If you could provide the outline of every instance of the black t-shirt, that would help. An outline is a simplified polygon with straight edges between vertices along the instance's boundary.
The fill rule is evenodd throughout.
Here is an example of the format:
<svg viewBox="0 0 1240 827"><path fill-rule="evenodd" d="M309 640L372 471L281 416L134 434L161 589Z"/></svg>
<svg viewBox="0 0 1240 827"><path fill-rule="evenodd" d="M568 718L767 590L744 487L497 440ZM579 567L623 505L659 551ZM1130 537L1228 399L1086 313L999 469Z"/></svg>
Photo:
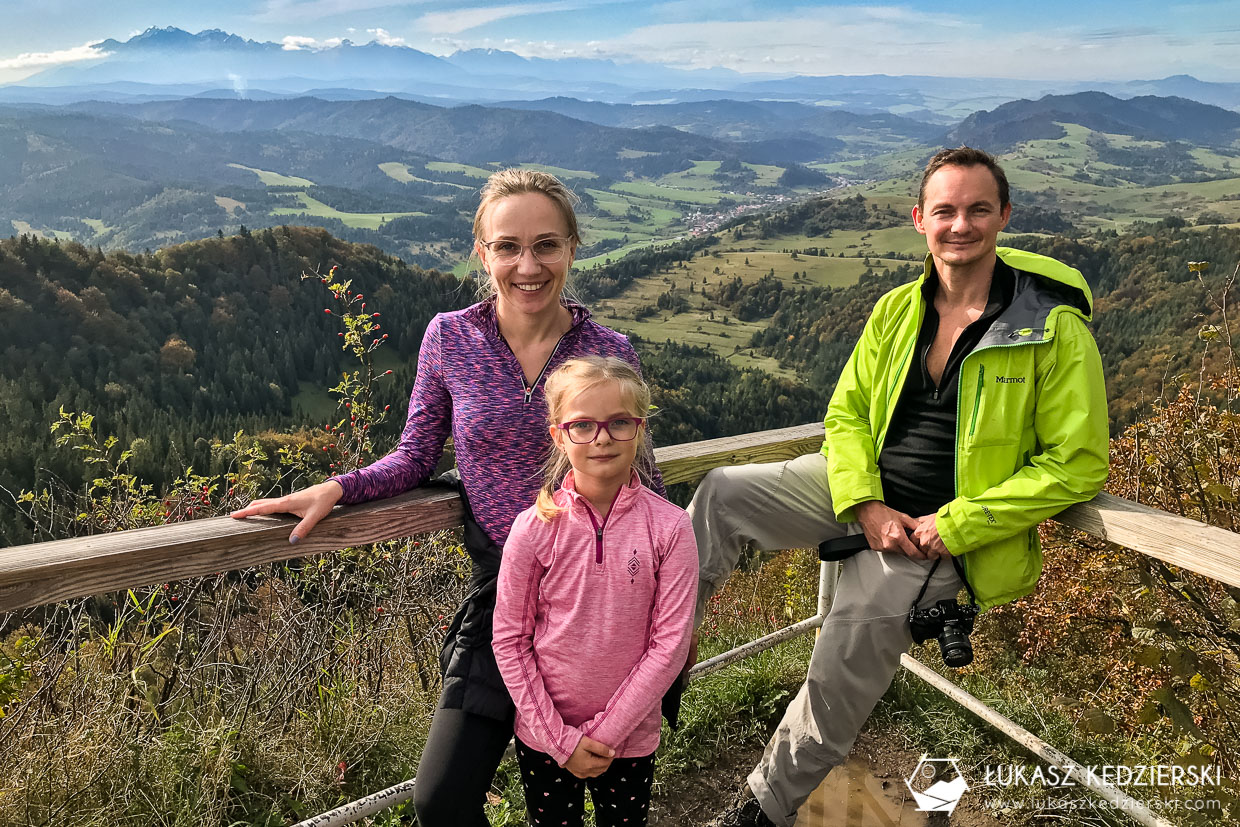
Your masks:
<svg viewBox="0 0 1240 827"><path fill-rule="evenodd" d="M885 502L889 507L915 517L932 514L955 497L955 449L959 372L963 360L976 346L994 321L1011 302L1015 285L1015 272L1001 260L996 263L987 304L982 316L964 329L953 346L938 386L932 380L926 365L929 350L938 331L939 316L933 304L939 279L933 271L922 287L926 309L909 372L892 417L878 462Z"/></svg>

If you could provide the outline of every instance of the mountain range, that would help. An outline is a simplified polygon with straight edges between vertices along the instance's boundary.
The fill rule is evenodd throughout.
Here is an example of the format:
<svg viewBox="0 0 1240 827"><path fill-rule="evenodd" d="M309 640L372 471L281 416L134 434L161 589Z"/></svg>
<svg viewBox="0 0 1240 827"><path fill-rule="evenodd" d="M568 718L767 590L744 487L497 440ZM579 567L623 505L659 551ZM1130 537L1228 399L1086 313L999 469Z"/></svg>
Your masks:
<svg viewBox="0 0 1240 827"><path fill-rule="evenodd" d="M1007 103L993 110L974 113L947 134L946 144L959 143L986 147L992 151L1001 151L1028 140L1062 138L1065 133L1062 123L1077 124L1099 132L1127 135L1146 140L1181 141L1200 144L1227 145L1240 138L1240 113L1178 97L1143 96L1122 100L1100 92L1085 92L1067 96L1049 95L1036 101L1020 100Z"/></svg>
<svg viewBox="0 0 1240 827"><path fill-rule="evenodd" d="M1126 82L1078 82L918 76L790 76L743 74L724 69L684 70L653 63L618 63L612 60L527 58L505 50L468 50L441 57L400 45L342 43L326 49L290 48L283 44L250 40L218 30L191 33L171 28L152 28L125 41L105 40L96 45L101 59L47 69L18 84L0 88L0 103L63 103L85 100L135 101L176 98L192 95L268 98L313 94L318 97L395 96L442 103L490 103L558 97L627 104L680 103L726 98L743 101L780 100L863 113L886 112L949 126L976 110L993 108L1011 100L1095 90L1121 97L1174 95L1240 111L1240 83L1207 83L1188 76Z"/></svg>

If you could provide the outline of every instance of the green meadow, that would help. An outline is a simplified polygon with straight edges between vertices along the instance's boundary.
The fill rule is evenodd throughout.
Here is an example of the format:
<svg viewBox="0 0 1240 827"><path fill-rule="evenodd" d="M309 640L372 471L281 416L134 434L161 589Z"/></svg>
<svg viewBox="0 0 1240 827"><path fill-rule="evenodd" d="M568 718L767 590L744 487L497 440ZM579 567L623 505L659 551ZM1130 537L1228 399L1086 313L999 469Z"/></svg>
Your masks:
<svg viewBox="0 0 1240 827"><path fill-rule="evenodd" d="M303 192L294 193L297 200L301 202L302 207L282 207L271 210L272 215L289 215L308 214L318 217L339 219L347 226L368 229L377 229L388 220L401 217L427 215L422 212L353 213L339 211Z"/></svg>
<svg viewBox="0 0 1240 827"><path fill-rule="evenodd" d="M229 167L245 170L254 173L264 185L278 187L310 187L315 185L313 181L301 177L284 175L279 173L245 166L237 163L229 163Z"/></svg>
<svg viewBox="0 0 1240 827"><path fill-rule="evenodd" d="M392 179L402 183L421 182L446 187L467 190L472 188L465 185L450 182L438 181L416 176L411 173L408 165L398 162L386 162L378 164L378 168Z"/></svg>

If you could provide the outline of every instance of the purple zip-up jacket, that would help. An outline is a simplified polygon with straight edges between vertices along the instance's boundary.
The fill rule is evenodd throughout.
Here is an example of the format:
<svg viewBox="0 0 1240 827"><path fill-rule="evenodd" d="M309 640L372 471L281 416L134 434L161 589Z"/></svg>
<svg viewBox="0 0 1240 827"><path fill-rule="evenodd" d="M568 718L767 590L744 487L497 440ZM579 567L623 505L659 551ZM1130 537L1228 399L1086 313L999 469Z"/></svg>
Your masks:
<svg viewBox="0 0 1240 827"><path fill-rule="evenodd" d="M492 299L461 310L435 315L426 330L418 359L418 369L411 395L406 426L394 451L367 467L332 478L344 488L341 503L348 504L394 496L426 482L440 460L448 434L453 437L457 467L477 522L496 544L503 546L516 515L534 503L541 484L541 464L551 447L543 385L544 378L573 356L594 355L620 357L640 371L637 355L625 336L593 322L586 307L565 301L573 316L572 328L561 338L533 387L527 387L521 366L499 331ZM655 470L654 489L664 494L661 478Z"/></svg>
<svg viewBox="0 0 1240 827"><path fill-rule="evenodd" d="M565 765L584 734L613 748L619 758L651 755L660 743L660 700L684 667L691 635L698 577L697 552L692 525L686 512L642 486L635 475L619 490L605 521L586 498L576 492L570 471L554 499L565 510L547 524L532 507L518 515L501 562L494 619L493 645L497 664L516 707L516 734L522 741Z"/></svg>

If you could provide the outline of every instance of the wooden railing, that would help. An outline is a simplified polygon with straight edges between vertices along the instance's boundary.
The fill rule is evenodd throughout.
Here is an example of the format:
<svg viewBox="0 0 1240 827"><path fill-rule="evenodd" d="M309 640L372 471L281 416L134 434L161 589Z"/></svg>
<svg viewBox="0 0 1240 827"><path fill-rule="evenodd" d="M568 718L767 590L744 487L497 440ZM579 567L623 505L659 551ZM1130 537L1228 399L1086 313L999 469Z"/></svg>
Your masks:
<svg viewBox="0 0 1240 827"><path fill-rule="evenodd" d="M238 521L225 517L0 549L0 612L128 588L206 575L459 526L462 513L459 499L454 492L433 488L418 490L386 500L339 508L297 545L289 545L288 534L296 521L286 517L258 517ZM1240 588L1240 535L1103 493L1058 515L1059 522L1188 570ZM694 482L711 469L720 466L788 459L818 449L824 436L821 423L659 448L655 455L667 483Z"/></svg>
<svg viewBox="0 0 1240 827"><path fill-rule="evenodd" d="M339 508L297 545L289 545L288 535L297 520L286 517L254 517L240 522L227 517L0 549L0 613L116 590L211 574L409 536L460 525L462 513L459 497L447 489L425 488L386 500ZM1055 519L1062 524L1233 586L1240 587L1240 535L1103 493L1066 510ZM694 482L714 467L789 459L818 449L824 436L821 423L659 448L655 455L666 483ZM1060 766L1074 766L1072 760L906 655L903 665L1041 757ZM694 678L820 626L830 600L833 569L824 563L817 615L696 666ZM302 823L319 827L347 824L412 796L411 780ZM1140 823L1154 827L1171 826L1120 791L1099 783L1080 767L1079 782Z"/></svg>

